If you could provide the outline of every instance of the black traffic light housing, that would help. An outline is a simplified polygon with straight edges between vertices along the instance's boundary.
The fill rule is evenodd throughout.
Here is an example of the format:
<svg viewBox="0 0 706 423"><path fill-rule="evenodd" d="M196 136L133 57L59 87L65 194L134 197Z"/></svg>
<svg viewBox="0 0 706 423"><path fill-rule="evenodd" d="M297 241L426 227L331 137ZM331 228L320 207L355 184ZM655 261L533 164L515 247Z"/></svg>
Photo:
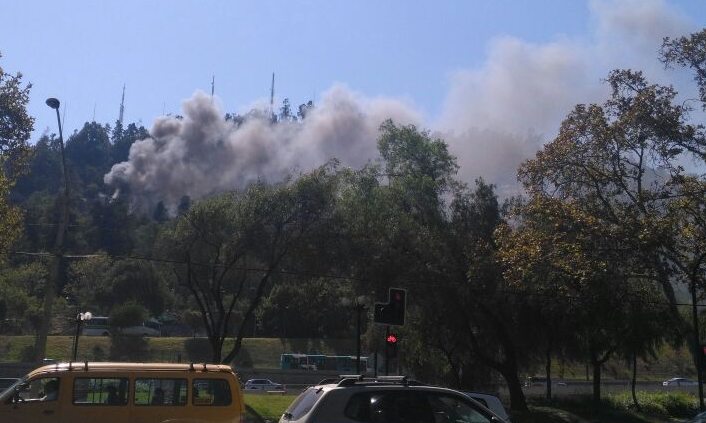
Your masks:
<svg viewBox="0 0 706 423"><path fill-rule="evenodd" d="M374 310L374 323L403 326L404 326L406 302L406 290L399 288L390 288L389 291L388 303L375 303Z"/></svg>

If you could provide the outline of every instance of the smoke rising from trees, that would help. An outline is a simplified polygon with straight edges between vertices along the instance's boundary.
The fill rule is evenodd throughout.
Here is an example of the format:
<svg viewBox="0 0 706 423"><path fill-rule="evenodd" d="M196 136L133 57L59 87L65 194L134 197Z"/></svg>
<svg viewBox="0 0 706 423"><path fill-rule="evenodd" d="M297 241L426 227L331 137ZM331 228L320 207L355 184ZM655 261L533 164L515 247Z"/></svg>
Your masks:
<svg viewBox="0 0 706 423"><path fill-rule="evenodd" d="M115 165L105 177L105 182L116 187L119 193L127 194L136 206L152 205L159 200L174 206L184 194L196 199L226 190L239 188L258 180L277 182L294 173L308 171L335 157L345 166L359 167L376 156L376 142L378 127L387 117L402 124L419 124L422 118L402 102L387 99L377 100L362 100L345 87L335 86L323 94L321 101L302 122L282 121L273 125L266 116L248 118L239 126L231 121L226 121L217 100L199 91L182 104L184 118L162 117L157 119L150 131L151 137L135 143L131 148L128 161Z"/></svg>
<svg viewBox="0 0 706 423"><path fill-rule="evenodd" d="M376 141L379 124L389 117L398 124L412 124L429 129L448 143L460 166L459 179L470 182L479 177L498 185L501 196L517 194L516 169L522 161L534 155L541 145L555 135L563 118L578 103L603 102L608 88L599 82L613 68L643 69L648 77L656 82L675 81L674 70L666 74L656 57L663 36L680 36L693 29L686 18L660 0L593 1L589 6L594 20L593 37L587 41L561 38L542 44L529 42L510 36L499 37L490 44L487 61L477 68L458 70L450 75L449 88L441 115L432 122L408 103L393 99L368 99L341 85L333 86L318 99L315 107L301 123L284 121L274 125L265 118L249 118L240 127L223 119L224 113L215 99L199 91L182 103L184 120L171 117L157 118L150 132L151 138L134 143L128 161L115 165L104 181L130 197L134 205L152 205L160 200L173 207L183 195L199 198L228 189L240 188L255 180L278 182L288 175L307 171L335 157L345 166L357 167L377 158ZM676 74L677 88L681 81Z"/></svg>

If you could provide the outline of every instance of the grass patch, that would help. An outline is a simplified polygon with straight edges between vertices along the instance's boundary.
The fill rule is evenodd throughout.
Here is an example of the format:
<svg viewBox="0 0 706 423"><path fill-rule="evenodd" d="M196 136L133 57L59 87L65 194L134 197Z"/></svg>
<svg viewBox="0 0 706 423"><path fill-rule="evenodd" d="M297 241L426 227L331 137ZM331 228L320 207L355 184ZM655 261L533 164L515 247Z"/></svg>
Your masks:
<svg viewBox="0 0 706 423"><path fill-rule="evenodd" d="M533 400L533 408L548 408L565 410L583 419L591 421L598 421L602 423L653 423L669 421L675 418L682 419L692 416L698 412L698 399L693 395L680 392L637 392L638 402L641 406L639 411L635 408L630 391L625 391L620 393L607 395L602 399L599 411L595 410L592 395L576 395L568 397L556 397L549 401L538 398ZM521 423L525 423L522 419L517 421ZM527 421L533 423L534 419Z"/></svg>
<svg viewBox="0 0 706 423"><path fill-rule="evenodd" d="M244 394L245 404L254 409L263 419L267 420L278 421L281 416L297 395L278 395L256 394Z"/></svg>

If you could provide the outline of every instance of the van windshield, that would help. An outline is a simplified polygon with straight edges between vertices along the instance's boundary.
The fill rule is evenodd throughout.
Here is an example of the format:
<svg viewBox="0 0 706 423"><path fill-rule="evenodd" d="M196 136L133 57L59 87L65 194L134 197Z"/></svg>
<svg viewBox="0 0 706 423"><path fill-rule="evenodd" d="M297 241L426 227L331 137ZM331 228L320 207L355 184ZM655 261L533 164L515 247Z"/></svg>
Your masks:
<svg viewBox="0 0 706 423"><path fill-rule="evenodd" d="M14 393L17 387L21 384L27 381L27 377L26 375L20 379L16 382L7 388L1 393L0 394L0 403L3 403L7 401Z"/></svg>

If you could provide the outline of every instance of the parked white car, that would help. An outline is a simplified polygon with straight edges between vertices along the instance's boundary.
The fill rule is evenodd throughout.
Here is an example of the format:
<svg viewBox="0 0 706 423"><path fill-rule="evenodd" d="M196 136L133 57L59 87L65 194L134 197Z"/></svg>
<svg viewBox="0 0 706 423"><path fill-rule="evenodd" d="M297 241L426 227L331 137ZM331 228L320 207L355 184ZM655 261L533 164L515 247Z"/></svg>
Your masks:
<svg viewBox="0 0 706 423"><path fill-rule="evenodd" d="M662 383L663 386L698 386L698 382L696 381L689 380L685 378L681 377L675 377L663 382Z"/></svg>
<svg viewBox="0 0 706 423"><path fill-rule="evenodd" d="M258 392L277 391L284 391L284 386L281 384L275 383L268 379L251 379L246 381L244 388L245 392L250 392L254 391Z"/></svg>

